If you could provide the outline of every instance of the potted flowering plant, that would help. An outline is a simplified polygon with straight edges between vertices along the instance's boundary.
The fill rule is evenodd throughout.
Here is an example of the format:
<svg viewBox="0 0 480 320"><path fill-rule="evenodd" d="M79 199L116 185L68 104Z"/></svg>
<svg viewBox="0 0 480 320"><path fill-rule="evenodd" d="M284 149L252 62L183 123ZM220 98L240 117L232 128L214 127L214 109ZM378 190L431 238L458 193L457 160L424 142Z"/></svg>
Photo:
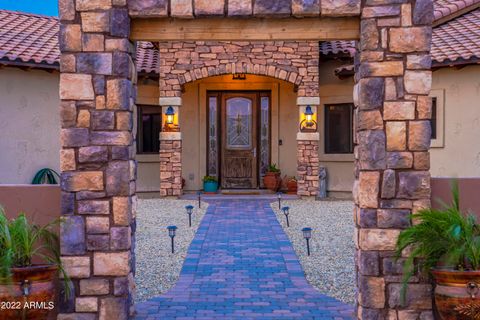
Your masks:
<svg viewBox="0 0 480 320"><path fill-rule="evenodd" d="M289 177L287 180L287 194L296 194L297 192L297 182L296 177L292 176L294 177Z"/></svg>
<svg viewBox="0 0 480 320"><path fill-rule="evenodd" d="M216 193L218 189L218 180L216 177L212 176L205 176L203 179L203 186L204 192L209 193Z"/></svg>
<svg viewBox="0 0 480 320"><path fill-rule="evenodd" d="M263 178L263 181L266 188L273 191L277 191L280 188L281 184L281 176L280 178L281 171L276 166L276 164L270 164Z"/></svg>

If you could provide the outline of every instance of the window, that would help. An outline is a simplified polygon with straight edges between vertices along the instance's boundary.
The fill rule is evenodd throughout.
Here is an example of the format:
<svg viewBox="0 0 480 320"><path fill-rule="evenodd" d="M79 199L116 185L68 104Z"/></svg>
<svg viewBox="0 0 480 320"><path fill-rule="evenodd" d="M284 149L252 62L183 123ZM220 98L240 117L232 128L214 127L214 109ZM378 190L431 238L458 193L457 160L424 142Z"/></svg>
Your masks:
<svg viewBox="0 0 480 320"><path fill-rule="evenodd" d="M331 104L329 105L325 105L325 154L332 154L353 153L352 133L353 121L353 104Z"/></svg>
<svg viewBox="0 0 480 320"><path fill-rule="evenodd" d="M161 130L162 118L161 108L156 106L138 106L138 118L137 145L137 153L158 153L160 144L159 138L159 134Z"/></svg>
<svg viewBox="0 0 480 320"><path fill-rule="evenodd" d="M430 123L431 121L431 139L437 139L437 97L432 97L432 101L431 118Z"/></svg>

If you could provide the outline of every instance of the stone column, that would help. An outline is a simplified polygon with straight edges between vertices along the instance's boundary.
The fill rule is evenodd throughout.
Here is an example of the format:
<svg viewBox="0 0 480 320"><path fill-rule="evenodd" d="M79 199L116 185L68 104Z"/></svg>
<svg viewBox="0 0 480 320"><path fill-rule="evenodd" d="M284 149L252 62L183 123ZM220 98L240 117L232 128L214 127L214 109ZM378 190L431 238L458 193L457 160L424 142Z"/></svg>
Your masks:
<svg viewBox="0 0 480 320"><path fill-rule="evenodd" d="M297 181L298 185L297 194L301 196L316 196L318 191L319 181L319 157L318 153L319 141L319 132L300 132L300 124L299 126L299 131L297 134ZM320 103L319 97L297 97L297 104L299 108L299 124L301 122L304 108L309 104L316 112L316 108Z"/></svg>
<svg viewBox="0 0 480 320"><path fill-rule="evenodd" d="M354 214L356 226L355 234L358 295L357 313L358 319L433 319L431 308L431 287L418 275L413 277L408 286L406 304L402 306L400 298L403 259L396 263L394 259L394 251L399 232L412 224L409 214L429 205L430 193L429 156L431 107L428 96L431 84L430 57L431 25L433 14L432 0L402 1L369 1L362 7L360 51L356 61L354 100L356 106L355 115L355 178L354 193L355 207Z"/></svg>
<svg viewBox="0 0 480 320"><path fill-rule="evenodd" d="M172 106L176 112L174 124L177 131L170 132L166 131L160 133L160 197L177 196L182 195L182 140L179 123L179 117L182 101L181 97L161 97L159 100L165 115L166 108Z"/></svg>
<svg viewBox="0 0 480 320"><path fill-rule="evenodd" d="M134 214L136 169L133 124L135 69L132 59L133 45L129 41L130 18L124 1L111 1L59 0L60 28L61 72L60 79L61 147L61 170L62 214L65 219L61 229L61 253L64 266L73 282L71 298L58 306L60 313L57 319L127 319L132 310L134 286L134 255L132 246L134 230Z"/></svg>

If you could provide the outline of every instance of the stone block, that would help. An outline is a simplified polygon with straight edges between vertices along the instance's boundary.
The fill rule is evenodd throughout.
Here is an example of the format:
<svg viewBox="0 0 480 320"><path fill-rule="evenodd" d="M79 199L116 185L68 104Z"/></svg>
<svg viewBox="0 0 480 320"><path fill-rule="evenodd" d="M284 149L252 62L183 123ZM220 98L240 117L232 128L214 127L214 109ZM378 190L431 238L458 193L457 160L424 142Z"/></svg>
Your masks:
<svg viewBox="0 0 480 320"><path fill-rule="evenodd" d="M359 204L361 208L377 208L378 204L379 184L380 176L379 172L371 171L361 171L359 175L359 195L358 193L359 200Z"/></svg>
<svg viewBox="0 0 480 320"><path fill-rule="evenodd" d="M413 24L418 25L428 25L432 23L434 18L434 10L433 1L429 0L416 0L413 9Z"/></svg>
<svg viewBox="0 0 480 320"><path fill-rule="evenodd" d="M130 34L130 18L127 9L120 8L116 8L111 10L110 15L110 33L112 36L119 37L128 38Z"/></svg>
<svg viewBox="0 0 480 320"><path fill-rule="evenodd" d="M403 265L406 259L400 258L402 259L390 258L384 258L382 262L383 266L383 271L385 275L401 275L403 272Z"/></svg>
<svg viewBox="0 0 480 320"><path fill-rule="evenodd" d="M194 2L194 7L195 15L198 16L216 16L220 15L220 16L224 15L225 1L223 0L193 0Z"/></svg>
<svg viewBox="0 0 480 320"><path fill-rule="evenodd" d="M109 242L109 235L107 234L89 234L91 235L87 235L87 250L92 251L106 251L110 249Z"/></svg>
<svg viewBox="0 0 480 320"><path fill-rule="evenodd" d="M383 176L381 193L381 197L384 198L393 198L395 195L396 179L395 175L395 171L390 169L388 169L383 172Z"/></svg>
<svg viewBox="0 0 480 320"><path fill-rule="evenodd" d="M80 52L82 49L82 34L80 25L76 24L61 24L59 31L59 46L62 53L69 52Z"/></svg>
<svg viewBox="0 0 480 320"><path fill-rule="evenodd" d="M131 145L132 135L129 131L97 131L90 134L90 139L91 144L98 145L126 146Z"/></svg>
<svg viewBox="0 0 480 320"><path fill-rule="evenodd" d="M60 71L63 73L75 73L76 71L76 66L75 55L73 54L61 54L60 61Z"/></svg>
<svg viewBox="0 0 480 320"><path fill-rule="evenodd" d="M381 1L374 4L382 4L382 6L377 6L367 7L363 8L362 14L362 18L364 19L368 18L391 17L395 17L400 16L400 6L398 5L393 4L389 5L384 5L383 7L383 4L388 4L392 2L387 2Z"/></svg>
<svg viewBox="0 0 480 320"><path fill-rule="evenodd" d="M359 229L359 245L361 250L378 250L382 251L389 250L395 250L396 243L401 230L391 229Z"/></svg>
<svg viewBox="0 0 480 320"><path fill-rule="evenodd" d="M432 101L431 97L427 96L418 96L417 99L417 110L418 118L421 119L431 119L432 113Z"/></svg>
<svg viewBox="0 0 480 320"><path fill-rule="evenodd" d="M129 226L131 221L131 217L132 203L130 198L128 197L113 197L113 217L114 223L115 225L124 226Z"/></svg>
<svg viewBox="0 0 480 320"><path fill-rule="evenodd" d="M110 130L114 129L115 123L114 112L112 111L92 111L92 129L95 130Z"/></svg>
<svg viewBox="0 0 480 320"><path fill-rule="evenodd" d="M411 152L387 152L387 168L392 169L405 169L412 168L413 164L413 156Z"/></svg>
<svg viewBox="0 0 480 320"><path fill-rule="evenodd" d="M128 315L128 303L126 298L114 298L108 297L110 298L105 298L101 299L99 316L99 320L109 320L113 319L118 320L128 320L129 316Z"/></svg>
<svg viewBox="0 0 480 320"><path fill-rule="evenodd" d="M268 16L275 15L275 17L284 16L289 16L291 13L291 0L279 0L275 1L265 0L255 0L253 10L255 16Z"/></svg>
<svg viewBox="0 0 480 320"><path fill-rule="evenodd" d="M131 245L131 231L130 227L112 227L110 230L110 248L113 250L125 250L130 249Z"/></svg>
<svg viewBox="0 0 480 320"><path fill-rule="evenodd" d="M120 296L128 294L129 288L133 285L134 281L132 273L131 273L126 277L119 277L114 279L114 293L116 296Z"/></svg>
<svg viewBox="0 0 480 320"><path fill-rule="evenodd" d="M426 54L410 54L408 55L407 56L407 69L427 69L427 70L431 69L431 59L430 55Z"/></svg>
<svg viewBox="0 0 480 320"><path fill-rule="evenodd" d="M110 208L108 200L83 200L77 202L77 212L80 214L92 214L99 215L97 214L108 215L109 213L109 208Z"/></svg>
<svg viewBox="0 0 480 320"><path fill-rule="evenodd" d="M103 12L83 12L80 14L82 22L82 30L85 32L107 32L109 29L110 19L110 15L105 11Z"/></svg>
<svg viewBox="0 0 480 320"><path fill-rule="evenodd" d="M128 3L129 10L129 14L133 17L168 17L168 0L129 0Z"/></svg>
<svg viewBox="0 0 480 320"><path fill-rule="evenodd" d="M116 129L121 130L128 131L132 130L133 126L132 112L117 112L116 115Z"/></svg>
<svg viewBox="0 0 480 320"><path fill-rule="evenodd" d="M67 100L94 100L94 92L92 82L92 76L85 74L76 74L62 73L60 76L60 99Z"/></svg>
<svg viewBox="0 0 480 320"><path fill-rule="evenodd" d="M130 252L126 251L124 252L112 252L110 253L94 252L94 275L99 276L127 276L130 271Z"/></svg>
<svg viewBox="0 0 480 320"><path fill-rule="evenodd" d="M89 74L112 75L112 53L78 53L76 56L76 68L79 73ZM93 98L90 99L93 100Z"/></svg>
<svg viewBox="0 0 480 320"><path fill-rule="evenodd" d="M94 313L61 313L60 315L59 313L56 319L59 320L96 320L96 314Z"/></svg>
<svg viewBox="0 0 480 320"><path fill-rule="evenodd" d="M430 168L430 156L429 152L414 152L414 169L419 170L429 170Z"/></svg>
<svg viewBox="0 0 480 320"><path fill-rule="evenodd" d="M98 162L104 162L108 161L108 148L104 146L88 146L90 147L85 147L79 148L79 162L81 163Z"/></svg>
<svg viewBox="0 0 480 320"><path fill-rule="evenodd" d="M90 124L90 112L87 110L83 109L79 111L77 117L77 127L82 128L89 128Z"/></svg>
<svg viewBox="0 0 480 320"><path fill-rule="evenodd" d="M64 269L70 278L76 279L77 278L90 278L90 257L86 256L65 257L61 257L62 264ZM62 276L61 272L59 276Z"/></svg>
<svg viewBox="0 0 480 320"><path fill-rule="evenodd" d="M80 255L84 254L86 249L85 234L85 224L82 216L66 216L62 222L60 226L60 237L61 241L60 243L61 255Z"/></svg>
<svg viewBox="0 0 480 320"><path fill-rule="evenodd" d="M58 2L58 5L59 17L61 21L71 21L75 19L75 7L74 0L62 0Z"/></svg>
<svg viewBox="0 0 480 320"><path fill-rule="evenodd" d="M298 17L300 17L319 16L320 12L320 0L292 0L292 15Z"/></svg>
<svg viewBox="0 0 480 320"><path fill-rule="evenodd" d="M384 111L383 116L384 120L408 120L415 119L415 102L409 101L394 101L390 102L384 102Z"/></svg>
<svg viewBox="0 0 480 320"><path fill-rule="evenodd" d="M94 91L97 95L95 98L95 102L96 104L100 96L104 101L105 87L105 76L101 75L94 75L93 78ZM95 105L95 108L98 109L104 109L104 107L97 105Z"/></svg>
<svg viewBox="0 0 480 320"><path fill-rule="evenodd" d="M358 296L359 304L365 307L376 308L381 309L385 307L386 298L385 295L385 282L384 278L380 277L376 277L360 276L358 279L359 294Z"/></svg>
<svg viewBox="0 0 480 320"><path fill-rule="evenodd" d="M358 215L357 222L360 227L365 228L373 228L377 226L377 214L376 209L365 209L361 208L363 209L358 209Z"/></svg>
<svg viewBox="0 0 480 320"><path fill-rule="evenodd" d="M61 196L61 214L64 215L70 215L74 213L75 201L75 197L74 193L69 193L65 192L64 193L62 189Z"/></svg>
<svg viewBox="0 0 480 320"><path fill-rule="evenodd" d="M406 135L406 122L402 121L387 121L386 124L387 151L401 151L406 149L406 142L407 138Z"/></svg>
<svg viewBox="0 0 480 320"><path fill-rule="evenodd" d="M75 299L75 310L77 313L86 312L96 312L98 309L98 301L96 297L79 297Z"/></svg>
<svg viewBox="0 0 480 320"><path fill-rule="evenodd" d="M124 79L113 79L107 81L107 96L106 105L107 109L117 109L128 110L130 105L130 97L131 81Z"/></svg>
<svg viewBox="0 0 480 320"><path fill-rule="evenodd" d="M130 158L130 156L129 147L118 147L114 146L111 150L112 156L112 160L129 160Z"/></svg>
<svg viewBox="0 0 480 320"><path fill-rule="evenodd" d="M104 295L109 293L109 280L107 279L101 279L93 278L91 279L84 279L80 280L79 285L80 289L80 295Z"/></svg>
<svg viewBox="0 0 480 320"><path fill-rule="evenodd" d="M357 252L358 256L358 263L359 273L364 276L378 276L380 273L380 262L379 255L377 251L360 251Z"/></svg>
<svg viewBox="0 0 480 320"><path fill-rule="evenodd" d="M79 11L88 11L103 10L107 10L111 8L112 4L111 5L111 0L76 0L76 10Z"/></svg>
<svg viewBox="0 0 480 320"><path fill-rule="evenodd" d="M363 41L360 43L361 49L365 51L370 50L377 50L379 43L379 36L376 19L362 19L361 21L360 30Z"/></svg>
<svg viewBox="0 0 480 320"><path fill-rule="evenodd" d="M382 107L384 98L385 87L384 78L369 78L367 79L361 79L358 84L358 102L360 110L366 110L377 109Z"/></svg>
<svg viewBox="0 0 480 320"><path fill-rule="evenodd" d="M407 93L412 94L421 94L428 95L431 89L432 75L431 71L418 71L406 70L404 77L404 86Z"/></svg>
<svg viewBox="0 0 480 320"><path fill-rule="evenodd" d="M71 101L61 101L60 104L60 117L62 125L62 128L66 128L73 127L76 125L76 117L77 119L76 107L75 102Z"/></svg>
<svg viewBox="0 0 480 320"><path fill-rule="evenodd" d="M399 182L397 194L397 198L412 199L430 198L431 189L430 182L430 175L428 171L417 171L413 172L401 172L398 174Z"/></svg>
<svg viewBox="0 0 480 320"><path fill-rule="evenodd" d="M360 169L365 170L384 169L386 166L385 136L385 132L382 130L367 130L365 131L360 131L358 134L358 156Z"/></svg>
<svg viewBox="0 0 480 320"><path fill-rule="evenodd" d="M393 283L388 285L388 295L389 293L388 306L391 308L405 308L419 310L427 310L432 308L432 286L429 284L409 284L406 293L406 299L405 303L402 303L400 293L402 284L397 284Z"/></svg>
<svg viewBox="0 0 480 320"><path fill-rule="evenodd" d="M63 172L62 177L61 186L62 190L73 192L80 191L99 191L103 190L103 172L99 171L83 171L81 172Z"/></svg>
<svg viewBox="0 0 480 320"><path fill-rule="evenodd" d="M60 150L60 169L62 172L65 171L70 171L75 170L76 166L75 153L74 149L64 149Z"/></svg>
<svg viewBox="0 0 480 320"><path fill-rule="evenodd" d="M360 8L361 0L321 0L321 12L322 16L332 16L336 17L347 16L353 16L360 15Z"/></svg>
<svg viewBox="0 0 480 320"><path fill-rule="evenodd" d="M362 130L382 130L383 128L383 121L382 116L379 110L374 110L372 111L359 111L358 114L356 123L357 127L357 130L361 131Z"/></svg>
<svg viewBox="0 0 480 320"><path fill-rule="evenodd" d="M430 50L431 27L403 27L399 28L389 28L389 47L390 51L400 53L404 53L417 52L422 51L429 52Z"/></svg>
<svg viewBox="0 0 480 320"><path fill-rule="evenodd" d="M383 228L392 228L401 229L406 228L410 226L410 210L392 209L379 209L377 215L378 227Z"/></svg>
<svg viewBox="0 0 480 320"><path fill-rule="evenodd" d="M170 3L171 11L171 15L172 17L183 18L193 18L193 11L192 0L171 0ZM250 2L250 0L247 1Z"/></svg>
<svg viewBox="0 0 480 320"><path fill-rule="evenodd" d="M110 225L109 221L109 217L88 216L86 219L86 230L88 234L105 234L109 233L109 229Z"/></svg>
<svg viewBox="0 0 480 320"><path fill-rule="evenodd" d="M359 69L359 73L361 77L381 77L398 76L402 76L404 72L403 61L384 61L382 62L365 62L360 65Z"/></svg>
<svg viewBox="0 0 480 320"><path fill-rule="evenodd" d="M408 146L410 150L415 151L424 151L428 150L430 146L431 136L431 128L430 121L426 120L420 121L410 121L409 125L409 129Z"/></svg>
<svg viewBox="0 0 480 320"><path fill-rule="evenodd" d="M104 47L104 36L100 34L83 33L82 38L82 43L83 51L86 52L103 52L105 48Z"/></svg>
<svg viewBox="0 0 480 320"><path fill-rule="evenodd" d="M129 196L130 169L130 165L128 161L113 161L108 164L106 171L106 190L108 195L119 196Z"/></svg>
<svg viewBox="0 0 480 320"><path fill-rule="evenodd" d="M130 67L133 66L133 62L131 62L131 58L128 53L120 52L113 52L113 75L120 77L129 78L132 73L132 71Z"/></svg>

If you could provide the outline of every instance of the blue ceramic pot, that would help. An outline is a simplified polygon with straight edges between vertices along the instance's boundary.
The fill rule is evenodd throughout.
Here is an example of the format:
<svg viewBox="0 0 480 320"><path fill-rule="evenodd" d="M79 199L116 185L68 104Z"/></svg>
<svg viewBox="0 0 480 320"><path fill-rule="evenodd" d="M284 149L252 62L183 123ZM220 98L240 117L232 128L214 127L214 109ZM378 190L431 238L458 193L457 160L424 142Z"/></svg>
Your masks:
<svg viewBox="0 0 480 320"><path fill-rule="evenodd" d="M203 183L204 192L211 193L216 193L218 189L218 182L214 181L207 181Z"/></svg>

